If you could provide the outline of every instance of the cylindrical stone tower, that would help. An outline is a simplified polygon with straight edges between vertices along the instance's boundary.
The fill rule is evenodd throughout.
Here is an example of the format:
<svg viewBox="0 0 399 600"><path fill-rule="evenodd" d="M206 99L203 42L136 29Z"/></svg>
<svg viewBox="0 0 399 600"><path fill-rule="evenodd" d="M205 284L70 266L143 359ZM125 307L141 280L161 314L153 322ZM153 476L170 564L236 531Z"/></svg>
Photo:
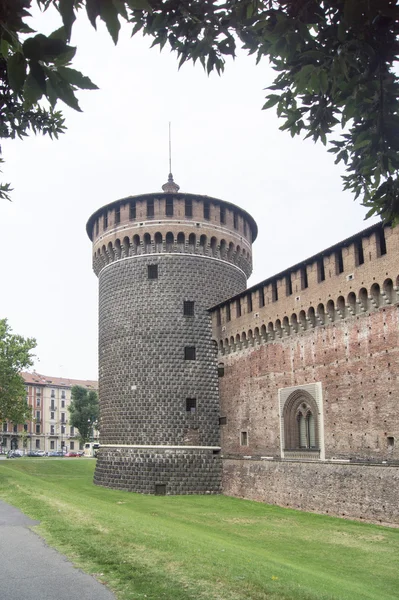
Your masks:
<svg viewBox="0 0 399 600"><path fill-rule="evenodd" d="M99 387L101 448L93 481L100 485L143 493L176 494L219 492L221 475L217 360L208 308L244 290L252 268L251 245L257 234L257 225L248 213L232 204L206 196L180 193L171 175L162 192L123 198L101 208L92 215L87 224L87 232L93 243L93 268L99 279Z"/></svg>

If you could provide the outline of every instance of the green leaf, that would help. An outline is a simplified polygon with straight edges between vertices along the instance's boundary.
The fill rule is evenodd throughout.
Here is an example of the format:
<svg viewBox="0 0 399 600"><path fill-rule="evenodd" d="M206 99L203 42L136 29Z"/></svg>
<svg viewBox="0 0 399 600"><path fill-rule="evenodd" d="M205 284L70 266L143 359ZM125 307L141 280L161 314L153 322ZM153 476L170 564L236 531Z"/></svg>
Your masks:
<svg viewBox="0 0 399 600"><path fill-rule="evenodd" d="M127 3L129 7L133 10L145 10L151 12L152 12L152 8L148 0L127 0Z"/></svg>
<svg viewBox="0 0 399 600"><path fill-rule="evenodd" d="M262 110L264 109L268 109L276 105L279 101L281 97L279 95L275 94L271 94L266 97L268 98L265 104L263 105Z"/></svg>
<svg viewBox="0 0 399 600"><path fill-rule="evenodd" d="M108 0L102 0L100 7L100 17L104 22L115 44L117 44L120 27L120 24L118 16L118 12L116 8L113 3Z"/></svg>
<svg viewBox="0 0 399 600"><path fill-rule="evenodd" d="M22 47L23 52L26 58L38 61L42 59L44 54L44 49L47 39L43 34L39 34L25 40Z"/></svg>
<svg viewBox="0 0 399 600"><path fill-rule="evenodd" d="M59 67L57 70L59 74L64 80L73 85L81 89L86 89L95 90L99 88L89 79L89 77L85 76L80 72L74 69L65 67Z"/></svg>
<svg viewBox="0 0 399 600"><path fill-rule="evenodd" d="M5 39L1 39L0 44L0 52L4 59L5 57L6 61L8 58L10 46L9 41L8 43Z"/></svg>
<svg viewBox="0 0 399 600"><path fill-rule="evenodd" d="M371 144L371 139L366 139L356 142L353 147L355 149L353 150L358 150L367 146L370 144Z"/></svg>
<svg viewBox="0 0 399 600"><path fill-rule="evenodd" d="M93 27L96 29L96 20L100 15L100 1L102 0L86 0L86 9L88 17Z"/></svg>
<svg viewBox="0 0 399 600"><path fill-rule="evenodd" d="M18 52L12 55L11 55L7 62L7 70L8 78L11 89L15 92L20 92L24 84L26 76L26 71L27 63L25 58L22 53Z"/></svg>
<svg viewBox="0 0 399 600"><path fill-rule="evenodd" d="M58 0L58 9L61 15L63 23L67 36L67 40L69 40L71 36L72 25L76 19L74 8L75 0Z"/></svg>
<svg viewBox="0 0 399 600"><path fill-rule="evenodd" d="M54 61L54 65L58 67L60 66L64 66L70 63L74 57L76 53L76 47L66 46L67 50L58 56L57 57Z"/></svg>
<svg viewBox="0 0 399 600"><path fill-rule="evenodd" d="M31 72L27 77L23 88L24 100L24 106L29 109L32 105L37 103L39 99L43 96L43 90L41 86Z"/></svg>
<svg viewBox="0 0 399 600"><path fill-rule="evenodd" d="M30 70L30 74L36 82L36 83L40 88L45 95L46 91L46 75L44 70L41 64L37 62L30 61L29 66Z"/></svg>
<svg viewBox="0 0 399 600"><path fill-rule="evenodd" d="M81 112L78 102L77 98L75 97L73 89L71 85L60 77L57 72L53 71L48 71L48 75L50 80L51 86L54 89L51 91L52 95L61 100L66 104L75 110Z"/></svg>

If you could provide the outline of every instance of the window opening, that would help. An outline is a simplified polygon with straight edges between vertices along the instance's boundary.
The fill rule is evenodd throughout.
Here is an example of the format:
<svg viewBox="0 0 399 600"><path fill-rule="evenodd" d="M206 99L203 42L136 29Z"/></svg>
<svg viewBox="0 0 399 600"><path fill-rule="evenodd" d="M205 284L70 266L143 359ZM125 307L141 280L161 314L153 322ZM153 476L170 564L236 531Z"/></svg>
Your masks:
<svg viewBox="0 0 399 600"><path fill-rule="evenodd" d="M40 449L40 441L38 438L35 442L35 445L36 449Z"/></svg>
<svg viewBox="0 0 399 600"><path fill-rule="evenodd" d="M262 286L259 290L259 308L261 308L265 306L264 288Z"/></svg>
<svg viewBox="0 0 399 600"><path fill-rule="evenodd" d="M244 218L243 223L244 236L247 236L247 223Z"/></svg>
<svg viewBox="0 0 399 600"><path fill-rule="evenodd" d="M291 274L288 274L286 277L286 296L288 296L292 295L292 285Z"/></svg>
<svg viewBox="0 0 399 600"><path fill-rule="evenodd" d="M108 215L106 212L103 216L103 230L106 230L108 227Z"/></svg>
<svg viewBox="0 0 399 600"><path fill-rule="evenodd" d="M226 220L226 211L224 206L220 206L220 222L221 224L225 224Z"/></svg>
<svg viewBox="0 0 399 600"><path fill-rule="evenodd" d="M242 431L241 433L240 440L240 445L243 446L247 446L248 444L248 435L246 431Z"/></svg>
<svg viewBox="0 0 399 600"><path fill-rule="evenodd" d="M238 229L238 214L234 212L233 216L233 220L234 228L237 229Z"/></svg>
<svg viewBox="0 0 399 600"><path fill-rule="evenodd" d="M325 280L325 271L323 258L317 260L317 273L318 281L319 283Z"/></svg>
<svg viewBox="0 0 399 600"><path fill-rule="evenodd" d="M120 207L119 207L115 209L115 225L119 224L121 219L120 216Z"/></svg>
<svg viewBox="0 0 399 600"><path fill-rule="evenodd" d="M99 235L99 219L97 219L96 222L96 235Z"/></svg>
<svg viewBox="0 0 399 600"><path fill-rule="evenodd" d="M158 279L158 265L156 264L149 264L151 265L147 265L148 273L148 279L155 280L153 279Z"/></svg>
<svg viewBox="0 0 399 600"><path fill-rule="evenodd" d="M236 318L241 317L241 302L239 298L236 301L236 315L238 317Z"/></svg>
<svg viewBox="0 0 399 600"><path fill-rule="evenodd" d="M301 289L305 289L308 288L308 281L306 265L301 268Z"/></svg>
<svg viewBox="0 0 399 600"><path fill-rule="evenodd" d="M152 199L147 199L147 218L153 218L154 216L154 200Z"/></svg>
<svg viewBox="0 0 399 600"><path fill-rule="evenodd" d="M227 423L227 417L220 417L219 420L219 425L226 425Z"/></svg>
<svg viewBox="0 0 399 600"><path fill-rule="evenodd" d="M129 220L135 220L136 218L136 203L135 201L131 201L129 205Z"/></svg>
<svg viewBox="0 0 399 600"><path fill-rule="evenodd" d="M377 230L376 234L377 246L377 256L381 256L386 254L387 250L386 249L386 244L384 227L382 225L381 229Z"/></svg>
<svg viewBox="0 0 399 600"><path fill-rule="evenodd" d="M358 266L362 264L364 264L364 255L362 242L361 238L355 242L355 260L356 266Z"/></svg>
<svg viewBox="0 0 399 600"><path fill-rule="evenodd" d="M226 320L227 322L231 321L231 308L230 304L227 304L226 307Z"/></svg>
<svg viewBox="0 0 399 600"><path fill-rule="evenodd" d="M277 283L278 282L274 281L272 283L272 300L273 302L278 301L278 294Z"/></svg>
<svg viewBox="0 0 399 600"><path fill-rule="evenodd" d="M173 216L174 210L173 202L173 198L166 198L166 202L165 211L166 216Z"/></svg>
<svg viewBox="0 0 399 600"><path fill-rule="evenodd" d="M248 294L247 297L247 311L248 313L252 312L253 308L252 299L252 294Z"/></svg>
<svg viewBox="0 0 399 600"><path fill-rule="evenodd" d="M185 216L188 217L192 217L192 200L190 199L185 199Z"/></svg>
<svg viewBox="0 0 399 600"><path fill-rule="evenodd" d="M186 412L195 413L196 411L197 406L196 399L194 398L186 398Z"/></svg>
<svg viewBox="0 0 399 600"><path fill-rule="evenodd" d="M341 248L337 250L335 254L336 268L336 274L339 274L343 272L344 271L343 258L342 250Z"/></svg>
<svg viewBox="0 0 399 600"><path fill-rule="evenodd" d="M185 360L196 360L196 348L193 346L186 346L184 349L184 356Z"/></svg>
<svg viewBox="0 0 399 600"><path fill-rule="evenodd" d="M183 314L186 316L194 316L194 301L184 301L183 308Z"/></svg>
<svg viewBox="0 0 399 600"><path fill-rule="evenodd" d="M166 484L155 484L155 495L166 495Z"/></svg>
<svg viewBox="0 0 399 600"><path fill-rule="evenodd" d="M208 202L204 202L203 209L203 213L204 219L210 220L210 205Z"/></svg>
<svg viewBox="0 0 399 600"><path fill-rule="evenodd" d="M221 311L219 307L216 311L216 322L217 326L220 326L221 324Z"/></svg>

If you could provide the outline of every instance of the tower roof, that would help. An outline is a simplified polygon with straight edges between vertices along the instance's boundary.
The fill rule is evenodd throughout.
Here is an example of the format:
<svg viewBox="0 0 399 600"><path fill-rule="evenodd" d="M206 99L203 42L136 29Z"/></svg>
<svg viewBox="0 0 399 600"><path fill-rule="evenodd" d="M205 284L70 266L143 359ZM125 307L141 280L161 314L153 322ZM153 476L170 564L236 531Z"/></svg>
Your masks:
<svg viewBox="0 0 399 600"><path fill-rule="evenodd" d="M171 172L170 172L168 176L168 181L162 186L162 190L166 193L176 193L180 190L180 186L174 182L173 176Z"/></svg>

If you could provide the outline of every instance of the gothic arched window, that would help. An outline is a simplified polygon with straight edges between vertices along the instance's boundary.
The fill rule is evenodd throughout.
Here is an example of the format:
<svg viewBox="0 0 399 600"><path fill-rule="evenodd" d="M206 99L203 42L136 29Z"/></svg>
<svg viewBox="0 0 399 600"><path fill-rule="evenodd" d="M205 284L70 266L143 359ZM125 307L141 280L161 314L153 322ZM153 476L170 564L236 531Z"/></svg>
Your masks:
<svg viewBox="0 0 399 600"><path fill-rule="evenodd" d="M284 450L318 450L320 445L319 442L319 426L318 407L313 397L307 391L298 389L291 393L285 402L283 412L284 434Z"/></svg>

